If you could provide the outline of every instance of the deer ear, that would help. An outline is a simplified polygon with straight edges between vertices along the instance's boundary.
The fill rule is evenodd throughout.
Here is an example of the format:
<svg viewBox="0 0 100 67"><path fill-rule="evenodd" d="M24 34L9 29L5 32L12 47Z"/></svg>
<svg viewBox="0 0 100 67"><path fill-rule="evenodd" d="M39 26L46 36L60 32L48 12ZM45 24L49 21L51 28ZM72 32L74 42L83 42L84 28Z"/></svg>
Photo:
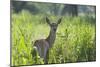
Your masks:
<svg viewBox="0 0 100 67"><path fill-rule="evenodd" d="M46 17L46 21L49 25L50 23L50 19L49 21L48 17Z"/></svg>
<svg viewBox="0 0 100 67"><path fill-rule="evenodd" d="M62 19L63 18L59 18L59 21L58 19L57 24L60 24Z"/></svg>

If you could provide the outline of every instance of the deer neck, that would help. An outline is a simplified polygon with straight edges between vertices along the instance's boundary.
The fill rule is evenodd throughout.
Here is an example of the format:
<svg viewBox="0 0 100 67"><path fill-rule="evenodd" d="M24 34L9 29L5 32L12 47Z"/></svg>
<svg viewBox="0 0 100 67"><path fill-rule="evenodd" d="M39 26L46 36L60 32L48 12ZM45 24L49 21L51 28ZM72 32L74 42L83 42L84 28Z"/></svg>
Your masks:
<svg viewBox="0 0 100 67"><path fill-rule="evenodd" d="M56 31L53 31L51 29L49 35L46 40L48 41L50 47L52 47L52 46L54 43L56 36Z"/></svg>

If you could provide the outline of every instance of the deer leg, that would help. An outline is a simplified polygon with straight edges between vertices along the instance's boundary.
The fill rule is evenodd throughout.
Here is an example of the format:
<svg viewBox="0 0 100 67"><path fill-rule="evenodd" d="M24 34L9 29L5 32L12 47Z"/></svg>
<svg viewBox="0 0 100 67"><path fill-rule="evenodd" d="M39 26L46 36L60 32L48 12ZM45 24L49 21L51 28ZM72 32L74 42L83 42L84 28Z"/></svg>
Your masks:
<svg viewBox="0 0 100 67"><path fill-rule="evenodd" d="M44 62L46 65L48 61L47 60L47 56L48 48L45 48L44 51Z"/></svg>
<svg viewBox="0 0 100 67"><path fill-rule="evenodd" d="M48 64L49 54L49 50L47 49L45 53L44 60L45 64Z"/></svg>
<svg viewBox="0 0 100 67"><path fill-rule="evenodd" d="M48 62L49 56L49 50L48 48L46 58L46 62Z"/></svg>

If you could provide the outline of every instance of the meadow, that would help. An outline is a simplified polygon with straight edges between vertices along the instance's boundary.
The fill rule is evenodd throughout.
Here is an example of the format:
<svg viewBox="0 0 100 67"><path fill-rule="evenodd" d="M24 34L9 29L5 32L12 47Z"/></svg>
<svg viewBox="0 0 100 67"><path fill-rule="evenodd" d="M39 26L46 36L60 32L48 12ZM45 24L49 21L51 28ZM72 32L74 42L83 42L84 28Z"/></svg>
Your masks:
<svg viewBox="0 0 100 67"><path fill-rule="evenodd" d="M55 64L62 63L67 63L72 62L70 63L76 62L95 61L96 59L96 31L95 27L96 22L94 17L86 15L87 16L79 16L75 17L67 16L63 16L61 23L58 27L56 35L56 39L54 44L52 48L50 49L49 54L48 64L52 64L57 63ZM12 13L11 18L11 65L14 66L25 65L29 65L44 64L43 59L39 57L38 53L37 55L33 57L32 53L33 47L32 40L33 42L38 39L45 38L49 35L50 28L48 24L46 23L45 19L45 15L43 14L31 14L30 12L26 11L23 10L22 12L18 13ZM50 18L52 22L52 20L56 21L58 17L56 16L51 15L49 18Z"/></svg>

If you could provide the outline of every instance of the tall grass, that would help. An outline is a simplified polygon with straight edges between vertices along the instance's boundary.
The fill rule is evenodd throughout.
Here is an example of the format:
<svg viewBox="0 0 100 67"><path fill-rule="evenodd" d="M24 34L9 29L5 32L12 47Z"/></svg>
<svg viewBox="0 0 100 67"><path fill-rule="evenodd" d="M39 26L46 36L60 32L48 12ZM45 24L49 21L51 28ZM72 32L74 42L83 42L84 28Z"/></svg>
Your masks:
<svg viewBox="0 0 100 67"><path fill-rule="evenodd" d="M88 19L88 21L86 17L70 17L64 16L61 23L58 27L56 35L57 35L56 40L53 47L50 49L49 54L48 64L55 63L60 63L73 62L90 61L95 61L96 59L96 52L95 35L95 22L89 21L90 20L96 20L94 19ZM33 42L37 39L46 38L49 34L50 29L46 22L45 21L44 15L40 14L38 15L33 15L27 11L22 11L22 12L17 14L15 13L12 14L11 30L12 36L11 34L12 40L12 53L11 62L12 66L25 65L43 64L44 64L43 59L38 56L39 55L33 57L32 52L33 48L32 40ZM51 16L52 19L56 20L56 18L55 16Z"/></svg>

